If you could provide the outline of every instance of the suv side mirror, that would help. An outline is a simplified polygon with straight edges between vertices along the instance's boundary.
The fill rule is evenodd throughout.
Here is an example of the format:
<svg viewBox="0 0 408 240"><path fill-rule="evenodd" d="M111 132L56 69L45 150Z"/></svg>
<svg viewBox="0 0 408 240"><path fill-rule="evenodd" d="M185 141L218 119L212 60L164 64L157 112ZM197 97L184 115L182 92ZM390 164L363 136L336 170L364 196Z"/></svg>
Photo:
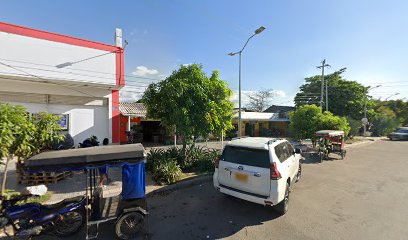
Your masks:
<svg viewBox="0 0 408 240"><path fill-rule="evenodd" d="M295 148L294 153L299 154L303 153L302 152L300 148Z"/></svg>

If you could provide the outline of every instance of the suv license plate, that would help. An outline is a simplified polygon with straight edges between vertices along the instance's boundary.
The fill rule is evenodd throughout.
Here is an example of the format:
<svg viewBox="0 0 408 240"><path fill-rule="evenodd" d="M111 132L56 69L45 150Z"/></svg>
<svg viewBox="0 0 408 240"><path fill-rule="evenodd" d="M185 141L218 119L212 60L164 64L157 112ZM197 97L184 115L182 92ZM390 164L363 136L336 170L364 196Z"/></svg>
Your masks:
<svg viewBox="0 0 408 240"><path fill-rule="evenodd" d="M235 179L241 182L246 182L244 183L248 182L248 175L246 174L239 173L235 173Z"/></svg>

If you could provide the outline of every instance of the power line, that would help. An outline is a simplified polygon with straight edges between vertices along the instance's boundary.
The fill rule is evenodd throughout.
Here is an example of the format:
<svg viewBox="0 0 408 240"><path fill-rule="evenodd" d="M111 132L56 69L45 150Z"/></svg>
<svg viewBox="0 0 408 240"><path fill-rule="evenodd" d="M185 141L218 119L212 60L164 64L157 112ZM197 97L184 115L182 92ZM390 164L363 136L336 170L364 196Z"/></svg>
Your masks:
<svg viewBox="0 0 408 240"><path fill-rule="evenodd" d="M0 60L5 61L28 64L40 66L53 67L53 68L57 67L57 66L46 64L35 63L26 61L14 60L0 58ZM116 73L106 72L96 71L92 70L75 68L70 67L66 69L73 70L87 72L103 74L116 76L117 75ZM122 76L130 78L142 79L160 81L164 79L153 78L140 76L122 74L124 75L122 75L119 76ZM60 72L63 73L68 73L63 71L49 70L50 71ZM47 71L46 69L42 69L42 70ZM78 74L76 75L80 75L82 74ZM74 74L76 73L71 73Z"/></svg>
<svg viewBox="0 0 408 240"><path fill-rule="evenodd" d="M48 82L50 80L54 80L45 78L45 76L34 75L25 71L20 70L13 68L14 69L18 71L24 72L26 74L22 74L10 72L0 72L0 74L10 75L14 75L26 77L29 76L41 79ZM63 78L59 77L59 78L55 80L63 80L79 82L84 84L91 83L89 80L74 78ZM127 84L124 86L142 87L146 87L150 85L149 83L141 83L139 84ZM108 84L104 84L108 87L110 87L110 85ZM2 64L1 61L0 64ZM102 84L104 83L99 83ZM12 67L11 65L10 67Z"/></svg>
<svg viewBox="0 0 408 240"><path fill-rule="evenodd" d="M110 80L114 78L110 77L105 77L93 75L89 75L76 73L70 72L60 71L47 69L35 68L23 66L12 65L8 65L10 66L21 69L26 69L42 71L47 72L60 73L64 74L75 75L87 77L103 79L108 79Z"/></svg>

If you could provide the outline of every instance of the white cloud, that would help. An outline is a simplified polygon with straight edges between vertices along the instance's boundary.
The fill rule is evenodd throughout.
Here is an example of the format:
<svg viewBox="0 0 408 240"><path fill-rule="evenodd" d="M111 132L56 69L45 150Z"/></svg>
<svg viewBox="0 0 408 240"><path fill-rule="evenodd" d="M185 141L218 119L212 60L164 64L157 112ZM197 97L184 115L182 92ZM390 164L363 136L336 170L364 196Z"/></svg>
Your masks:
<svg viewBox="0 0 408 240"><path fill-rule="evenodd" d="M286 93L284 91L280 90L273 90L273 94L275 98L282 98L286 96Z"/></svg>
<svg viewBox="0 0 408 240"><path fill-rule="evenodd" d="M120 102L134 102L140 99L141 99L146 88L147 87L140 87L128 86L124 86L120 91Z"/></svg>
<svg viewBox="0 0 408 240"><path fill-rule="evenodd" d="M180 64L186 67L193 64L194 63L187 63L183 64Z"/></svg>
<svg viewBox="0 0 408 240"><path fill-rule="evenodd" d="M144 66L137 66L135 71L132 72L133 75L138 76L142 76L155 75L159 73L158 70L154 69L149 69L148 67Z"/></svg>

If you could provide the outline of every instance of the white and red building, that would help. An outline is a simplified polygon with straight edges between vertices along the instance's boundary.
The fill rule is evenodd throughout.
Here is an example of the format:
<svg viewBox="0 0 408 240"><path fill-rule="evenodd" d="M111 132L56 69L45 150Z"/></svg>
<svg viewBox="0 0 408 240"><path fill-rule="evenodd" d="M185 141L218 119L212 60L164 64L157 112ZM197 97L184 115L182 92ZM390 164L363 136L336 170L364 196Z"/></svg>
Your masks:
<svg viewBox="0 0 408 240"><path fill-rule="evenodd" d="M62 116L65 122L61 123L66 127L66 131L72 135L76 144L93 134L100 139L109 138L111 143L120 143L119 90L125 85L124 72L124 51L122 47L121 30L116 28L116 45L110 45L58 34L0 22L0 102L7 102L24 106L28 112L33 114L44 111Z"/></svg>

